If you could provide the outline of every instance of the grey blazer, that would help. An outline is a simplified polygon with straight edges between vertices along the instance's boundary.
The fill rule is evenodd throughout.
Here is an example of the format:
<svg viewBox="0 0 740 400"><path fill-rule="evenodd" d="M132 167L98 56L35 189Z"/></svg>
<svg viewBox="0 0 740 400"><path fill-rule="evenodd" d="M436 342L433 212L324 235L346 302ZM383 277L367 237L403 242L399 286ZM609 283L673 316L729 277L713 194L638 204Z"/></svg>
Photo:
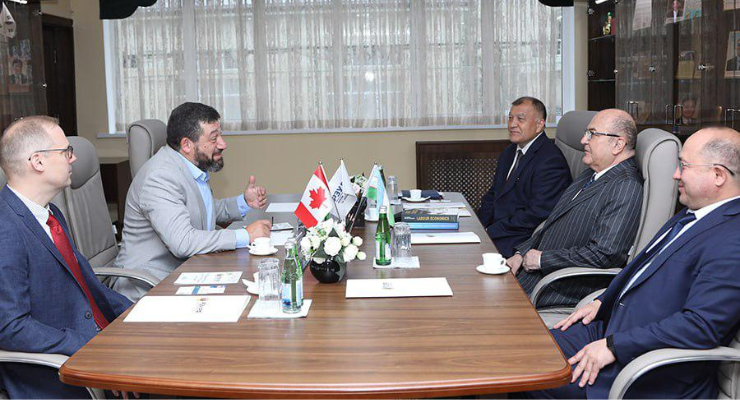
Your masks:
<svg viewBox="0 0 740 400"><path fill-rule="evenodd" d="M115 261L115 266L146 271L160 278L164 278L192 255L236 249L236 233L232 230L215 230L216 223L225 223L242 218L235 198L213 200L214 217L211 225L207 226L206 208L197 185L180 156L166 144L146 163L136 175L129 189L127 196L121 249ZM124 279L118 279L114 289L134 300L139 298L149 289L143 285Z"/></svg>
<svg viewBox="0 0 740 400"><path fill-rule="evenodd" d="M630 158L616 165L574 198L594 173L590 168L584 171L566 190L541 229L515 249L523 255L532 248L543 251L540 262L541 270L530 272L520 270L517 277L522 286L529 295L535 286L545 275L566 267L612 268L624 266L638 229L643 195L642 179L634 158ZM575 306L580 299L609 284L601 278L574 278L555 283L544 292L538 303L538 308L558 305Z"/></svg>

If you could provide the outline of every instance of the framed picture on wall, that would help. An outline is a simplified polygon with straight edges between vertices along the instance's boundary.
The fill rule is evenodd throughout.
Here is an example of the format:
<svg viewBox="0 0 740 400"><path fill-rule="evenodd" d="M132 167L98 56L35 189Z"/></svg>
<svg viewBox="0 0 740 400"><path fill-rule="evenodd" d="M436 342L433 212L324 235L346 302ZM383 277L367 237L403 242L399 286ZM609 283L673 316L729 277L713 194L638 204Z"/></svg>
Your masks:
<svg viewBox="0 0 740 400"><path fill-rule="evenodd" d="M740 78L740 31L731 31L728 36L727 50L725 68L725 78Z"/></svg>

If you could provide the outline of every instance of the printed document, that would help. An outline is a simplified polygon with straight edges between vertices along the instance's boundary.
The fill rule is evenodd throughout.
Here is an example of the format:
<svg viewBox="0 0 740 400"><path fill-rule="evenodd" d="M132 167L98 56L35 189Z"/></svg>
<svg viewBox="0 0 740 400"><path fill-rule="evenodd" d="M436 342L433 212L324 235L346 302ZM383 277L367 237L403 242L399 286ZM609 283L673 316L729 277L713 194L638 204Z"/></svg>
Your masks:
<svg viewBox="0 0 740 400"><path fill-rule="evenodd" d="M419 297L442 296L453 296L452 290L445 277L439 278L406 278L384 279L348 279L346 287L346 298L376 298L399 297Z"/></svg>
<svg viewBox="0 0 740 400"><path fill-rule="evenodd" d="M265 212L270 213L293 213L298 206L298 202L295 203L270 203L265 211Z"/></svg>
<svg viewBox="0 0 740 400"><path fill-rule="evenodd" d="M472 232L453 232L449 233L411 233L411 244L442 244L465 243L480 243L481 241L480 237Z"/></svg>
<svg viewBox="0 0 740 400"><path fill-rule="evenodd" d="M145 296L138 302L124 320L125 323L136 322L237 322L250 300L250 296L232 296Z"/></svg>
<svg viewBox="0 0 740 400"><path fill-rule="evenodd" d="M181 273L181 274L174 283L178 285L213 285L237 283L242 274L242 271L231 271L229 272L218 272L196 273Z"/></svg>

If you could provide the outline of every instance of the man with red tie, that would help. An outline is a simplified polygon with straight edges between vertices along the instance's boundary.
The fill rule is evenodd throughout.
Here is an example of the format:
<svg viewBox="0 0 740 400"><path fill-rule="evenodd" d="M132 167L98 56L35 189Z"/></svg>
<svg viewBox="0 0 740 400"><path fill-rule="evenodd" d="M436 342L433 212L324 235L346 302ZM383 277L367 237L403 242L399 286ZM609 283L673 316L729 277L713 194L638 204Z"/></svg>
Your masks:
<svg viewBox="0 0 740 400"><path fill-rule="evenodd" d="M129 300L101 284L95 276L89 263L77 250L70 238L66 221L60 210L49 201L71 183L71 164L77 160L65 135L54 119L41 116L32 116L16 121L7 128L0 139L0 164L8 179L8 183L0 192L0 306L0 348L11 351L72 355L132 304ZM56 371L42 366L19 364L2 364L0 368L0 383L12 398L88 398L88 392L83 388L66 385L60 382Z"/></svg>

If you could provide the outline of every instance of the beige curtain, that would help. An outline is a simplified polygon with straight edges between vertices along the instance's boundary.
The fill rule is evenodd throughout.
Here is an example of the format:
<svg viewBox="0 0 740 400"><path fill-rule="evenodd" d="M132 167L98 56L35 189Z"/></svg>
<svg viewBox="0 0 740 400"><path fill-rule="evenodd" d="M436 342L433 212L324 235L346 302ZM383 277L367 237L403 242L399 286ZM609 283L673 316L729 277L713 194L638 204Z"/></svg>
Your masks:
<svg viewBox="0 0 740 400"><path fill-rule="evenodd" d="M523 95L534 95L545 102L553 119L562 107L561 70L561 10L527 0L159 0L153 7L139 9L132 17L112 23L117 131L123 131L128 124L142 118L167 119L170 110L184 101L198 101L210 104L222 113L224 131L258 130L329 129L501 124L512 100Z"/></svg>

